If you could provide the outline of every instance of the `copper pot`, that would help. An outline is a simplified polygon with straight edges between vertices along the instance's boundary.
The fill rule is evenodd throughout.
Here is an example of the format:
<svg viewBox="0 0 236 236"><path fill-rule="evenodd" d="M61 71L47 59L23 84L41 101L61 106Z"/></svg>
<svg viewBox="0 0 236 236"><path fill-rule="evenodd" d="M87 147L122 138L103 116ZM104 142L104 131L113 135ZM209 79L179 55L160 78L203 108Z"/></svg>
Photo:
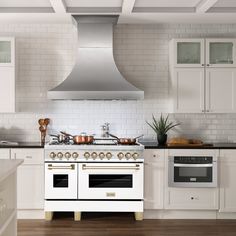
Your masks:
<svg viewBox="0 0 236 236"><path fill-rule="evenodd" d="M72 135L64 132L60 132L65 135L73 138L73 142L76 144L89 144L93 143L94 139L94 136L90 135Z"/></svg>

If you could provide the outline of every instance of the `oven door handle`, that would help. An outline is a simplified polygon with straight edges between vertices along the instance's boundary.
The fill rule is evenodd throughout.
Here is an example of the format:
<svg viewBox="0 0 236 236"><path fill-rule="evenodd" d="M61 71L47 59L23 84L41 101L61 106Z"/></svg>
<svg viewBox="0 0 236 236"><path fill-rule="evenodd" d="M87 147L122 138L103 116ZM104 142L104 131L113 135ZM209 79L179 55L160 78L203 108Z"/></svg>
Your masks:
<svg viewBox="0 0 236 236"><path fill-rule="evenodd" d="M174 167L213 167L213 164L174 164Z"/></svg>
<svg viewBox="0 0 236 236"><path fill-rule="evenodd" d="M106 165L94 166L90 165L88 166L85 164L82 165L82 170L104 170L102 169L109 170L140 170L140 165L136 164L135 166L112 166Z"/></svg>
<svg viewBox="0 0 236 236"><path fill-rule="evenodd" d="M75 166L76 165L72 164L68 166L53 166L52 164L48 164L48 170L60 169L60 170L64 169L75 170Z"/></svg>

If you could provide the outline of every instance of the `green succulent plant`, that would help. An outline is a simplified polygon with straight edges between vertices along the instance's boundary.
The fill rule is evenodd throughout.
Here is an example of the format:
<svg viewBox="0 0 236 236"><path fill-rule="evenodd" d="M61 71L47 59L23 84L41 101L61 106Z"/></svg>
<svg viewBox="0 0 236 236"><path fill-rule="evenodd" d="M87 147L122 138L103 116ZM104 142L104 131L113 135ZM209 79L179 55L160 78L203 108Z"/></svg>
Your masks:
<svg viewBox="0 0 236 236"><path fill-rule="evenodd" d="M180 123L176 123L174 124L173 122L169 122L169 115L168 115L165 117L161 114L160 118L157 120L154 116L153 114L152 117L152 123L150 123L146 121L147 124L154 130L156 134L160 135L164 135L167 134L168 131L177 126L181 124Z"/></svg>

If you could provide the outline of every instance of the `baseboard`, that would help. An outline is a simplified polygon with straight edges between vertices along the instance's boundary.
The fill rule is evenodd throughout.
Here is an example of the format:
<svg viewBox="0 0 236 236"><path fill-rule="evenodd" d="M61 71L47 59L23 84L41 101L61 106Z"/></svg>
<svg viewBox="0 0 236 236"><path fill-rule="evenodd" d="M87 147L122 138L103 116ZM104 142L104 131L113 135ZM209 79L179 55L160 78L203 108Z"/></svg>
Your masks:
<svg viewBox="0 0 236 236"><path fill-rule="evenodd" d="M200 210L202 211L190 210L145 210L144 213L144 219L217 219L217 212L215 211L206 211Z"/></svg>
<svg viewBox="0 0 236 236"><path fill-rule="evenodd" d="M217 219L236 219L236 213L229 213L217 212Z"/></svg>
<svg viewBox="0 0 236 236"><path fill-rule="evenodd" d="M17 219L44 219L44 209L40 210L18 210L17 213Z"/></svg>

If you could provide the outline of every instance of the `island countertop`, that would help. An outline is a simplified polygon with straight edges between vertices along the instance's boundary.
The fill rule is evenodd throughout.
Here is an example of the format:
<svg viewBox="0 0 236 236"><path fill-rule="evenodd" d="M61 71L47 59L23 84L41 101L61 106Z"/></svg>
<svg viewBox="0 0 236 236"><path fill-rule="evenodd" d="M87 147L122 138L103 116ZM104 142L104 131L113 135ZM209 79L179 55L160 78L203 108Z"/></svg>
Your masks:
<svg viewBox="0 0 236 236"><path fill-rule="evenodd" d="M0 182L16 171L17 167L23 163L23 160L6 160L0 159Z"/></svg>

